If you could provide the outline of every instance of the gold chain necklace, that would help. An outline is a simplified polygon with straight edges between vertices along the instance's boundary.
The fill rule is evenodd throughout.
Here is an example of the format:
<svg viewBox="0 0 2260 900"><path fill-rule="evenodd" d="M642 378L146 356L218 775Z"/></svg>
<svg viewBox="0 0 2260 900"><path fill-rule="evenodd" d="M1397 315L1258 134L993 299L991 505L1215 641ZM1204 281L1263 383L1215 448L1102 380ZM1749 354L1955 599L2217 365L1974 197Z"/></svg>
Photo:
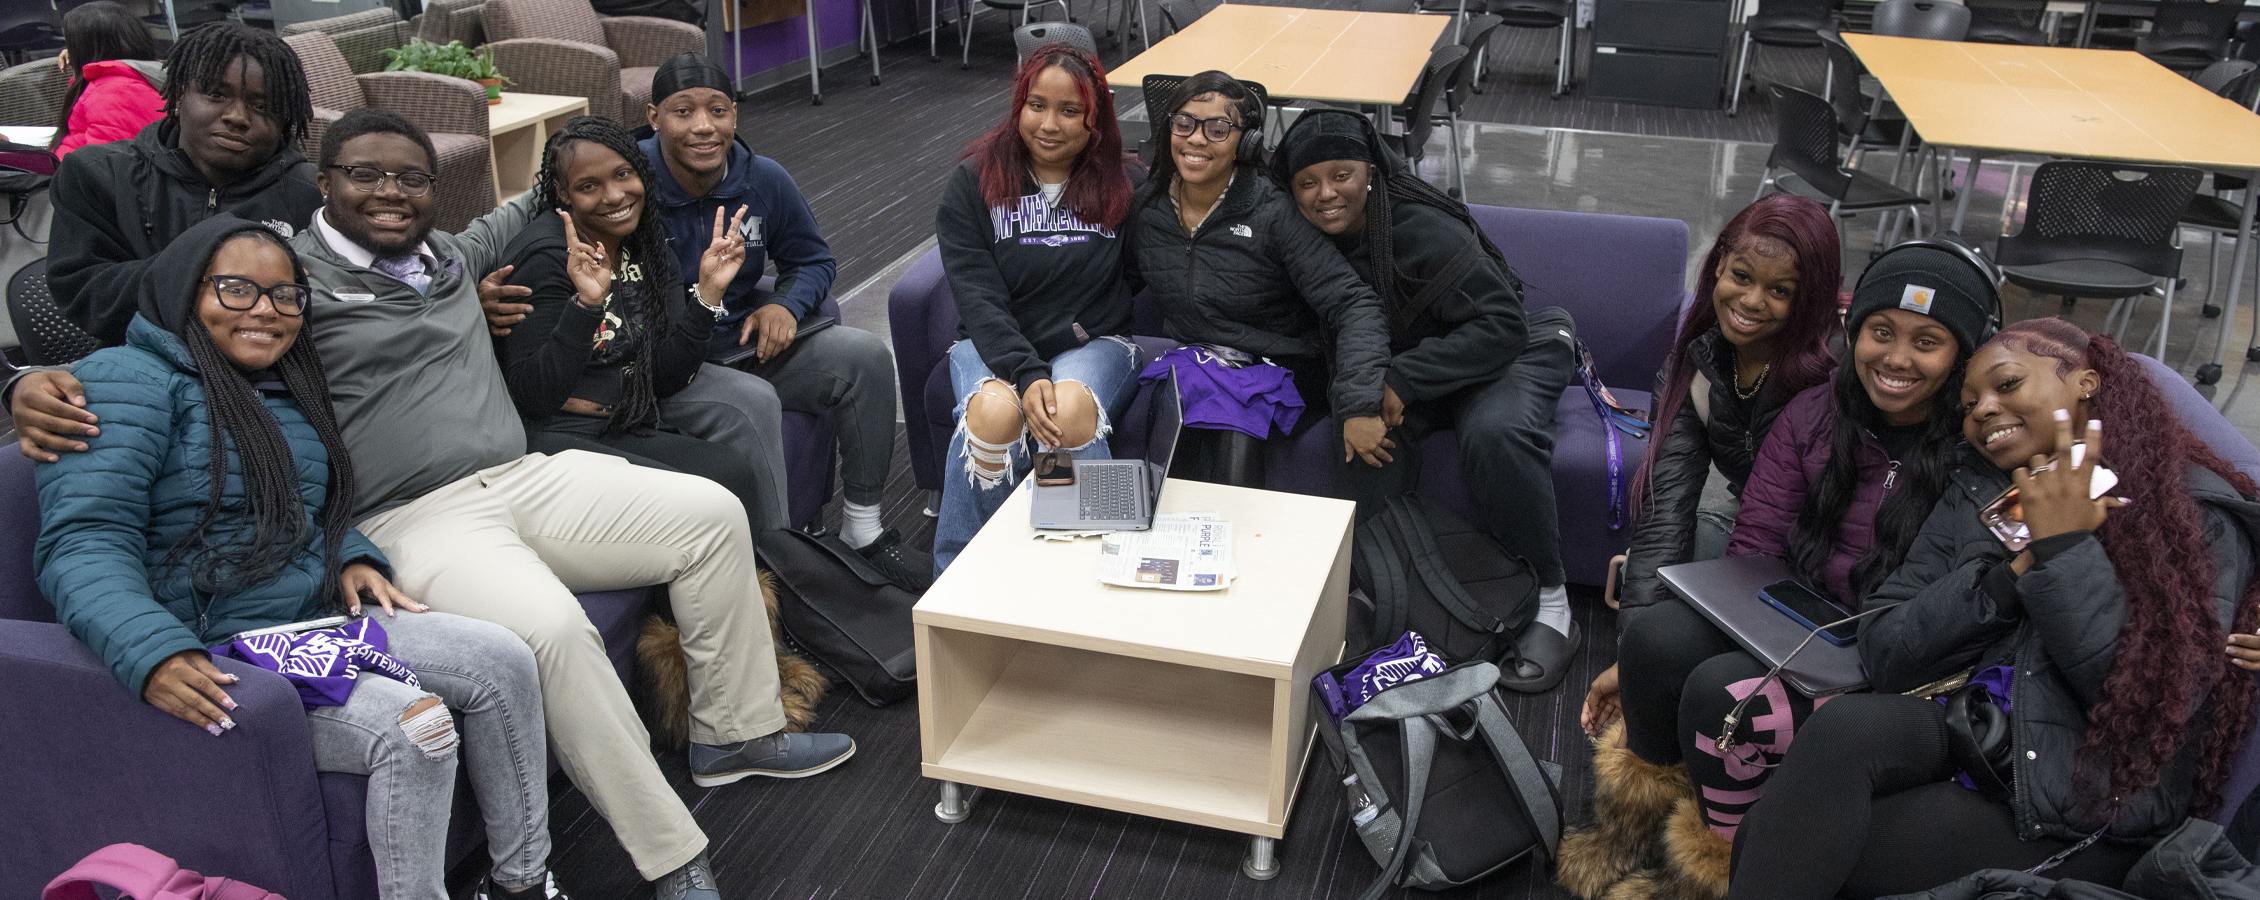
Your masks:
<svg viewBox="0 0 2260 900"><path fill-rule="evenodd" d="M1737 384L1735 390L1738 399L1745 400L1751 399L1761 390L1770 371L1770 362L1763 365L1760 374L1750 388L1746 391Z"/></svg>

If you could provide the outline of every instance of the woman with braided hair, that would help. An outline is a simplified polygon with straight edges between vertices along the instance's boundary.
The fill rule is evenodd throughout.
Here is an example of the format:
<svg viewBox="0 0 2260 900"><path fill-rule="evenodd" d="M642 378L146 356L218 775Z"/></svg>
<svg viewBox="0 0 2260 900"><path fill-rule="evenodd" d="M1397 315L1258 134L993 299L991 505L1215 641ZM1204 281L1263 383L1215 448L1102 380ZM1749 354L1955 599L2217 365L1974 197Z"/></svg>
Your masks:
<svg viewBox="0 0 2260 900"><path fill-rule="evenodd" d="M1566 312L1553 307L1525 317L1519 280L1464 206L1426 183L1383 144L1362 115L1323 108L1300 116L1273 158L1272 177L1292 195L1303 216L1329 237L1355 270L1379 295L1390 326L1390 358L1384 382L1383 417L1391 436L1373 458L1347 461L1342 471L1363 516L1377 511L1388 498L1411 492L1418 478L1414 460L1396 461L1434 431L1456 427L1466 482L1493 538L1510 554L1529 560L1541 584L1536 621L1521 632L1503 687L1541 693L1560 683L1579 640L1570 614L1557 523L1552 515L1529 516L1523 510L1554 508L1551 451L1555 407L1574 370L1574 326Z"/></svg>
<svg viewBox="0 0 2260 900"><path fill-rule="evenodd" d="M705 477L732 491L748 509L749 521L758 521L758 476L748 459L661 420L658 401L686 387L703 361L721 296L746 257L740 221L723 222L720 209L694 285L686 287L650 190L651 166L626 130L602 117L581 116L550 137L535 188L538 207L558 214L539 217L511 242L500 258L510 269L507 283L529 287L532 311L497 344L509 390L527 429L529 451L549 453L578 449L626 458L638 464Z"/></svg>
<svg viewBox="0 0 2260 900"><path fill-rule="evenodd" d="M222 214L187 230L154 259L124 346L100 350L76 364L87 406L104 424L85 450L36 469L43 527L34 553L42 592L54 602L58 620L102 657L123 684L149 703L224 740L237 725L227 687L240 681L211 660L222 655L280 673L299 690L318 770L368 775L367 831L384 900L444 900L446 843L459 758L484 811L493 864L475 897L560 897L548 876L544 720L534 658L525 643L501 625L428 611L392 585L385 556L351 524L356 484L311 334L312 294L294 251L265 226ZM254 639L241 634L341 614L356 617L340 627L295 629ZM382 606L384 617L357 618L365 602Z"/></svg>

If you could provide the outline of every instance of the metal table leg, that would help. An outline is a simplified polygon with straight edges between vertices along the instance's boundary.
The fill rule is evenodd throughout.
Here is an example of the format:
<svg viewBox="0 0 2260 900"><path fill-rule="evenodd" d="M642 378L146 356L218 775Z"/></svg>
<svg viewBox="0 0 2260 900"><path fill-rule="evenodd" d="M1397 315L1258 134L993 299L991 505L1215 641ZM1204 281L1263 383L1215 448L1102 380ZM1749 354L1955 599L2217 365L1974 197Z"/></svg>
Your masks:
<svg viewBox="0 0 2260 900"><path fill-rule="evenodd" d="M881 74L879 56L880 43L876 31L875 20L871 5L872 0L861 0L861 22L859 28L859 48L863 46L863 36L868 35L872 71L870 83L875 86L881 84Z"/></svg>
<svg viewBox="0 0 2260 900"><path fill-rule="evenodd" d="M820 52L816 5L816 0L806 0L806 13L805 17L808 39L810 77L812 96L812 105L821 105L823 101L820 80Z"/></svg>
<svg viewBox="0 0 2260 900"><path fill-rule="evenodd" d="M1244 875L1254 880L1267 881L1276 878L1281 870L1275 857L1275 840L1271 838L1256 836L1251 838L1249 853L1243 861L1242 870Z"/></svg>
<svg viewBox="0 0 2260 900"><path fill-rule="evenodd" d="M959 783L944 781L940 783L940 799L935 808L935 816L941 821L948 824L955 824L963 822L970 816L972 803L979 793L978 788L969 790Z"/></svg>
<svg viewBox="0 0 2260 900"><path fill-rule="evenodd" d="M1961 236L1966 212L1983 159L1983 151L1977 148L1970 148L1968 155L1969 162L1956 202L1952 230L1957 236ZM1940 187L1942 195L1947 188L1943 178Z"/></svg>
<svg viewBox="0 0 2260 900"><path fill-rule="evenodd" d="M2235 318L2250 247L2257 198L2260 192L2247 192L2237 236L2229 296L2220 320L2221 326L2217 336L2214 362L2199 367L2196 374L2197 384L2214 384L2220 380L2228 357L2229 333ZM2256 315L2253 335L2246 354L2246 360L2260 359L2260 332L2260 315ZM2247 172L2247 178L2260 177L2260 171ZM2215 402L2223 402L2228 398L2224 395Z"/></svg>

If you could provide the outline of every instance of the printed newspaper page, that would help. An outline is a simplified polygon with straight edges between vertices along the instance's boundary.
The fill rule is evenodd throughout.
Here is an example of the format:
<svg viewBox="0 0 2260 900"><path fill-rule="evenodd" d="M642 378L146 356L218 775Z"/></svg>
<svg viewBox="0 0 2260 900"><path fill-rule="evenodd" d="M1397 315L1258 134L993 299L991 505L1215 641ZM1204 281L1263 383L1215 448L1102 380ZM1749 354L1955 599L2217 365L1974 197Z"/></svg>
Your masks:
<svg viewBox="0 0 2260 900"><path fill-rule="evenodd" d="M1104 583L1128 587L1188 591L1220 590L1229 586L1237 571L1232 556L1232 524L1217 518L1214 512L1161 514L1157 517L1151 530L1144 532L1114 532L1102 539L1099 579Z"/></svg>

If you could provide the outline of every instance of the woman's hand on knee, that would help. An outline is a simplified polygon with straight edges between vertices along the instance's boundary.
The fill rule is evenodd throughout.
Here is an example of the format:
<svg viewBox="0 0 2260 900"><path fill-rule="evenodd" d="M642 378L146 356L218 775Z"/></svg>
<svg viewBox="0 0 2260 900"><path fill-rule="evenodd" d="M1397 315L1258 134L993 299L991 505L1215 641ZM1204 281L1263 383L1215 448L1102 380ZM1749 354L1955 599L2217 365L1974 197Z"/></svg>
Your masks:
<svg viewBox="0 0 2260 900"><path fill-rule="evenodd" d="M1621 715L1618 666L1613 665L1595 677L1586 697L1581 714L1581 724L1588 736L1596 736Z"/></svg>
<svg viewBox="0 0 2260 900"><path fill-rule="evenodd" d="M396 608L416 612L427 612L430 608L409 598L373 567L363 563L355 563L345 567L339 576L350 614L360 615L363 601L373 601L382 606L388 618L396 616Z"/></svg>
<svg viewBox="0 0 2260 900"><path fill-rule="evenodd" d="M219 671L204 650L185 650L168 657L151 670L144 683L142 698L145 702L207 731L216 737L235 725L224 710L233 710L237 706L220 685L237 683L238 677Z"/></svg>
<svg viewBox="0 0 2260 900"><path fill-rule="evenodd" d="M1022 397L1021 411L1028 430L1037 440L1047 446L1058 448L1063 447L1064 436L1056 420L1058 409L1054 383L1048 379L1038 379L1030 384Z"/></svg>

